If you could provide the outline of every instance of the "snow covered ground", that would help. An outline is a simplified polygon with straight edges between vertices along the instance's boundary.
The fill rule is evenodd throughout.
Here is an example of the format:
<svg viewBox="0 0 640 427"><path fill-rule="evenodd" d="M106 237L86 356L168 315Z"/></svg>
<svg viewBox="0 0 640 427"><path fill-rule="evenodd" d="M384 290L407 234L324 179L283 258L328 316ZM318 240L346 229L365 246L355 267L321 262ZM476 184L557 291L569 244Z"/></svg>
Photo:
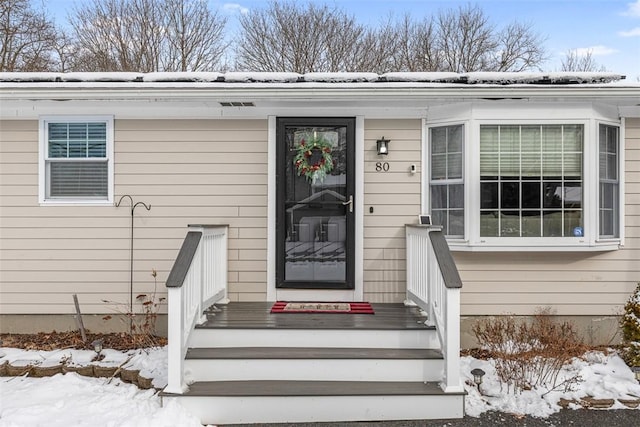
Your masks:
<svg viewBox="0 0 640 427"><path fill-rule="evenodd" d="M137 386L125 383L117 379L84 377L74 373L44 378L14 377L0 377L0 427L14 427L45 425L49 427L96 426L167 426L201 427L199 421L175 402L162 408L160 398L155 390L140 390ZM492 362L468 357L462 357L461 372L468 394L466 398L466 411L469 416L477 416L491 410L544 417L560 410L559 398L579 400L587 395L597 399L616 399L610 409L626 408L617 399L630 400L640 399L640 386L631 371L617 355L591 352L582 360L575 359L571 365L564 368L560 375L569 377L579 374L582 380L572 391L529 390L518 394L509 393L500 385ZM107 349L102 352L106 356L99 364L109 366L123 366L129 369L139 369L142 376L153 379L154 386L160 388L166 385L167 367L167 348L122 352ZM31 351L0 347L0 364L7 361L13 365L37 364L41 366L53 366L64 360L69 364L85 365L96 355L93 351L81 350ZM480 394L475 386L470 370L481 367L486 373Z"/></svg>

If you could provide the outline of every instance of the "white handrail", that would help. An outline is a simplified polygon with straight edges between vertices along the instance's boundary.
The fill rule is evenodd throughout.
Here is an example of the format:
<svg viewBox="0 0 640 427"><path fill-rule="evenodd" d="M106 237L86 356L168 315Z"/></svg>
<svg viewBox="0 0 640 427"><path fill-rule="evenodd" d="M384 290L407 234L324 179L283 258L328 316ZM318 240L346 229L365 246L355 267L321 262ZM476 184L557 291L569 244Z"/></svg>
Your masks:
<svg viewBox="0 0 640 427"><path fill-rule="evenodd" d="M427 324L434 326L440 343L445 363L444 376L441 386L445 392L463 392L463 388L460 374L460 291L462 284L461 280L445 239L440 227L430 226L406 225L406 245L407 299L422 308L427 314Z"/></svg>
<svg viewBox="0 0 640 427"><path fill-rule="evenodd" d="M165 392L179 394L186 392L188 388L184 380L184 360L188 347L189 337L196 324L206 321L204 311L214 303L228 304L227 293L227 226L190 226L177 258L167 280L168 306L168 382Z"/></svg>

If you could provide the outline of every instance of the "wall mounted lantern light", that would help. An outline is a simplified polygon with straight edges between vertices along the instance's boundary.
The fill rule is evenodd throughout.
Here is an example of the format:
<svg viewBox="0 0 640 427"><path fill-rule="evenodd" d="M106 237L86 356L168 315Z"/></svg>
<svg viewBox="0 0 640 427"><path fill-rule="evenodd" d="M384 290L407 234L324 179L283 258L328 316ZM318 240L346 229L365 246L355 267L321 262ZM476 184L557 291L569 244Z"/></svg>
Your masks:
<svg viewBox="0 0 640 427"><path fill-rule="evenodd" d="M390 140L384 138L384 135L382 138L377 140L376 142L377 146L377 154L380 155L387 155L388 153L389 146Z"/></svg>

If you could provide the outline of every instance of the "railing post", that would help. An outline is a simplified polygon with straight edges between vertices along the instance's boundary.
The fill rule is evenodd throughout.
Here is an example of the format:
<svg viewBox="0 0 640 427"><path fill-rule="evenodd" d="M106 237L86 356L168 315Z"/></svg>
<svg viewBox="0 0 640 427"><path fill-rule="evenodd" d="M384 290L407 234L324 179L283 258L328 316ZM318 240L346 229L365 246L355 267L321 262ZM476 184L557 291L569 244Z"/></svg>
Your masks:
<svg viewBox="0 0 640 427"><path fill-rule="evenodd" d="M224 284L223 292L222 296L219 301L220 304L228 304L230 300L228 298L228 239L228 226L225 229L225 237L221 243L221 255L220 253L221 262L219 265L223 266L220 272L220 280L222 284Z"/></svg>
<svg viewBox="0 0 640 427"><path fill-rule="evenodd" d="M436 287L439 283L436 279L439 273L439 267L434 252L433 247L430 242L430 238L429 234L432 230L427 230L427 232L423 238L423 244L425 256L426 271L424 277L426 281L426 287L427 301L429 301L427 312L427 324L430 326L435 326L436 322L435 315L435 307L434 303L440 303L436 298L437 292Z"/></svg>
<svg viewBox="0 0 640 427"><path fill-rule="evenodd" d="M183 394L188 389L183 379L184 363L182 351L184 337L183 332L184 328L183 301L184 296L181 287L167 288L168 298L167 297L168 313L168 383L165 389L167 393Z"/></svg>
<svg viewBox="0 0 640 427"><path fill-rule="evenodd" d="M446 291L446 309L445 320L447 334L446 332L444 347L445 365L443 387L444 392L463 392L464 388L462 384L460 373L460 288L448 288Z"/></svg>

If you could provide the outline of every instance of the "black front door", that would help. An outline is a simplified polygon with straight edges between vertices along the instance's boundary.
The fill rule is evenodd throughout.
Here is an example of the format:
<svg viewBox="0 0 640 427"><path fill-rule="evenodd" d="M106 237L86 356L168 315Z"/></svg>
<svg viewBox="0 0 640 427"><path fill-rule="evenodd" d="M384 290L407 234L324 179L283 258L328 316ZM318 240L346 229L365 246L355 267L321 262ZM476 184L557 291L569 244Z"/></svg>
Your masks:
<svg viewBox="0 0 640 427"><path fill-rule="evenodd" d="M277 258L276 287L281 288L334 289L354 289L354 212L355 118L279 118L277 124L277 179L277 217L276 232Z"/></svg>

